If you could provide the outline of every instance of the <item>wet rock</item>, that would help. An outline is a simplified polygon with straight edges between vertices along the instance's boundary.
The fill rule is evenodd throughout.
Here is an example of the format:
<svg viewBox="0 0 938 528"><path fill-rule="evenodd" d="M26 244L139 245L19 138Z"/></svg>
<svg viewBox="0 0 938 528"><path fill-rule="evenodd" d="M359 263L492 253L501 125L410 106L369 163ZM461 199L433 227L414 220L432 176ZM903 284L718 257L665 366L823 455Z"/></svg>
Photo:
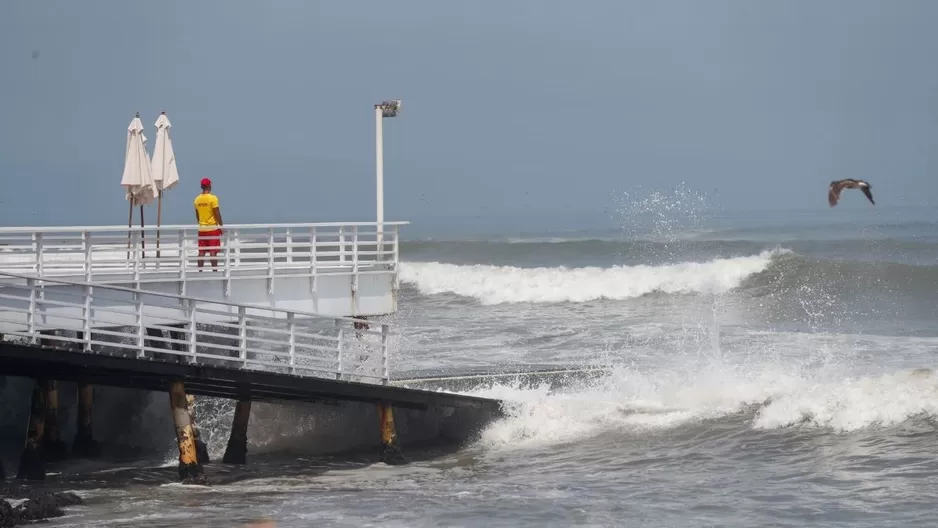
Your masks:
<svg viewBox="0 0 938 528"><path fill-rule="evenodd" d="M400 447L396 442L392 442L391 444L384 447L380 454L380 461L388 465L405 465L407 462Z"/></svg>
<svg viewBox="0 0 938 528"><path fill-rule="evenodd" d="M22 523L62 516L64 512L56 503L52 497L47 496L34 499L29 499L24 501L13 509L20 523Z"/></svg>
<svg viewBox="0 0 938 528"><path fill-rule="evenodd" d="M13 507L5 500L0 500L0 527L5 528L15 526L18 522L18 517L14 511Z"/></svg>
<svg viewBox="0 0 938 528"><path fill-rule="evenodd" d="M28 486L12 484L0 487L0 510L0 527L13 526L38 520L47 519L64 515L63 507L82 504L82 499L76 494L69 492L50 492L37 490ZM15 499L26 499L13 508L8 501Z"/></svg>
<svg viewBox="0 0 938 528"><path fill-rule="evenodd" d="M210 485L207 478L204 473L201 463L196 462L191 464L184 464L180 463L179 470L180 481L182 484L193 485L201 485L208 486Z"/></svg>

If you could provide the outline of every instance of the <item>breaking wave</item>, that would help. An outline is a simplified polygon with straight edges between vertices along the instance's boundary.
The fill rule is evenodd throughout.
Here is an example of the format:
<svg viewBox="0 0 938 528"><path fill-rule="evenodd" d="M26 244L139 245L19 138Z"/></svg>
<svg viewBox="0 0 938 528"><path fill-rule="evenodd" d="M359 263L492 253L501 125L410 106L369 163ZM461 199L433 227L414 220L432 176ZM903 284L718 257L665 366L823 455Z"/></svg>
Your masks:
<svg viewBox="0 0 938 528"><path fill-rule="evenodd" d="M561 267L522 268L510 266L476 265L460 265L437 262L404 262L401 267L401 281L413 284L423 295L452 294L473 298L484 304L582 302L600 299L624 300L654 293L681 294L722 293L737 287L749 276L764 271L777 256L785 254L789 251L781 248L761 252L757 255L715 259L705 262L687 262L655 266L642 265L628 266L567 268Z"/></svg>
<svg viewBox="0 0 938 528"><path fill-rule="evenodd" d="M835 369L823 373L766 365L756 368L732 368L721 365L711 365L688 372L639 372L619 368L592 385L562 392L551 392L547 387L527 389L506 385L498 385L470 392L479 396L499 398L506 402L506 416L488 426L477 441L482 447L495 450L521 450L580 441L611 432L639 434L691 426L706 420L741 420L740 426L753 430L773 430L795 428L840 434L895 426L924 417L928 419L938 416L938 385L935 373L928 369L902 370L883 374L845 377Z"/></svg>
<svg viewBox="0 0 938 528"><path fill-rule="evenodd" d="M821 259L808 257L784 248L774 248L754 255L712 259L704 262L682 262L674 264L567 267L526 267L434 262L406 262L401 266L401 280L411 284L423 295L453 294L475 299L483 304L585 302L601 299L624 300L655 293L674 294L718 294L733 291L745 291L752 295L792 295L800 298L812 293L873 296L885 294L933 298L938 290L938 266L896 263Z"/></svg>

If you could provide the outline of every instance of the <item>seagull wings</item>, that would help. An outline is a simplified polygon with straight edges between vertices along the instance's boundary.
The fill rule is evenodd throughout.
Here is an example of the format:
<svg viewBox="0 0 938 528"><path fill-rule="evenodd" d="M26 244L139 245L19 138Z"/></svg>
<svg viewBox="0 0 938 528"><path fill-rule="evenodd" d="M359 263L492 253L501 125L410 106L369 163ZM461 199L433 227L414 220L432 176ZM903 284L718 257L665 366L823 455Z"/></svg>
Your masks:
<svg viewBox="0 0 938 528"><path fill-rule="evenodd" d="M828 199L830 207L834 207L838 203L841 192L845 189L854 189L859 188L873 205L875 205L871 191L871 185L867 182L862 180L844 179L845 180L832 181L829 188Z"/></svg>

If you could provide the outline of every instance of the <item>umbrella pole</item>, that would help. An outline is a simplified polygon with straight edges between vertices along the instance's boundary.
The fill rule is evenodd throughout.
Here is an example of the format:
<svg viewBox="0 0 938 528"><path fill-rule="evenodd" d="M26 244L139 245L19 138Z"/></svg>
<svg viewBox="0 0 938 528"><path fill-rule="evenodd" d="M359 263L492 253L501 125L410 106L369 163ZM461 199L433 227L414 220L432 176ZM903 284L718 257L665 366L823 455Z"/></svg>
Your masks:
<svg viewBox="0 0 938 528"><path fill-rule="evenodd" d="M130 259L130 252L132 232L131 230L132 226L133 204L133 200L128 200L129 202L128 228L127 256L128 262Z"/></svg>
<svg viewBox="0 0 938 528"><path fill-rule="evenodd" d="M158 215L157 220L156 243L156 258L159 259L160 257L160 236L161 214L161 210L163 191L159 189L158 194Z"/></svg>

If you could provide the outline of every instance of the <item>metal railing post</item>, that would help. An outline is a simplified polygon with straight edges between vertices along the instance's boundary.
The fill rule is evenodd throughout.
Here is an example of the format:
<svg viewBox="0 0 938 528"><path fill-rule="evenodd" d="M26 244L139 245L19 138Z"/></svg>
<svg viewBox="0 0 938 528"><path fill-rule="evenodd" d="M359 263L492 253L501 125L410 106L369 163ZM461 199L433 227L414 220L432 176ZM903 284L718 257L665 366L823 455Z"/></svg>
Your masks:
<svg viewBox="0 0 938 528"><path fill-rule="evenodd" d="M274 230L272 227L268 229L268 267L267 271L268 283L268 294L273 294L274 282L274 241L275 237Z"/></svg>
<svg viewBox="0 0 938 528"><path fill-rule="evenodd" d="M241 261L241 254L240 239L240 235L239 230L234 230L234 239L238 241L238 243L235 247L235 265L240 267Z"/></svg>
<svg viewBox="0 0 938 528"><path fill-rule="evenodd" d="M137 325L137 343L138 349L136 354L138 359L143 359L145 356L145 328L143 314L144 308L142 296L139 292L134 292L133 296L135 304L136 319Z"/></svg>
<svg viewBox="0 0 938 528"><path fill-rule="evenodd" d="M338 230L339 244L339 262L344 263L346 260L345 253L346 249L345 248L345 243L344 226L339 226Z"/></svg>
<svg viewBox="0 0 938 528"><path fill-rule="evenodd" d="M178 256L180 269L179 272L179 277L182 285L181 288L181 294L185 296L185 285L187 274L188 261L186 243L187 243L186 230L179 230L178 234L179 242Z"/></svg>
<svg viewBox="0 0 938 528"><path fill-rule="evenodd" d="M27 278L27 287L29 291L29 307L27 315L27 332L29 336L29 343L35 345L38 340L36 320L37 315L36 313L38 304L37 301L36 280L32 278Z"/></svg>
<svg viewBox="0 0 938 528"><path fill-rule="evenodd" d="M161 269L162 253L160 249L160 241L159 239L160 231L161 230L157 229L156 234L156 240L155 247L156 249L154 253L154 267L157 272Z"/></svg>
<svg viewBox="0 0 938 528"><path fill-rule="evenodd" d="M293 262L293 244L292 233L290 228L286 228L286 262L289 264Z"/></svg>
<svg viewBox="0 0 938 528"><path fill-rule="evenodd" d="M247 335L246 312L246 307L242 305L238 309L239 340L239 357L242 361L242 368L247 368Z"/></svg>
<svg viewBox="0 0 938 528"><path fill-rule="evenodd" d="M141 235L143 234L136 230L134 235L133 258L133 274L135 287L139 288L140 278L141 254Z"/></svg>
<svg viewBox="0 0 938 528"><path fill-rule="evenodd" d="M352 292L358 292L359 276L359 257L358 253L359 235L359 230L357 225L353 227L353 251L352 259L353 257L352 268L353 277Z"/></svg>
<svg viewBox="0 0 938 528"><path fill-rule="evenodd" d="M389 371L389 355L388 346L389 324L381 324L381 350L383 370L382 375L382 385L389 385L390 374Z"/></svg>
<svg viewBox="0 0 938 528"><path fill-rule="evenodd" d="M394 272L392 289L396 292L400 290L400 269L399 262L400 264L399 255L399 233L398 226L394 226L392 230L394 239L392 252L393 251L392 259Z"/></svg>
<svg viewBox="0 0 938 528"><path fill-rule="evenodd" d="M84 264L85 278L86 282L90 282L93 280L92 259L92 246L91 233L86 231L82 231L82 241L84 253Z"/></svg>
<svg viewBox="0 0 938 528"><path fill-rule="evenodd" d="M190 355L190 363L197 363L197 337L196 332L197 328L196 323L197 318L196 315L197 306L194 300L187 299L186 303L188 320L188 351Z"/></svg>
<svg viewBox="0 0 938 528"><path fill-rule="evenodd" d="M87 352L91 352L91 330L92 326L91 321L93 317L92 307L93 289L92 285L84 285L84 305L82 317L83 341L83 350Z"/></svg>
<svg viewBox="0 0 938 528"><path fill-rule="evenodd" d="M231 292L231 274L230 270L231 266L230 251L230 232L226 231L222 234L223 239L224 265L224 271L225 287L224 294L226 299L230 298Z"/></svg>
<svg viewBox="0 0 938 528"><path fill-rule="evenodd" d="M274 264L274 256L275 252L274 248L275 242L275 233L273 228L268 228L268 261L269 271L273 272L272 271Z"/></svg>
<svg viewBox="0 0 938 528"><path fill-rule="evenodd" d="M376 226L375 237L375 249L376 253L375 258L375 264L382 262L387 260L386 252L387 238L390 235L377 227Z"/></svg>
<svg viewBox="0 0 938 528"><path fill-rule="evenodd" d="M44 269L44 265L43 234L40 232L35 232L34 236L36 252L36 266L35 270L37 274L41 277L43 274Z"/></svg>
<svg viewBox="0 0 938 528"><path fill-rule="evenodd" d="M289 357L290 373L295 375L296 355L296 335L295 312L287 312L287 318L289 341Z"/></svg>
<svg viewBox="0 0 938 528"><path fill-rule="evenodd" d="M311 226L310 231L310 293L315 294L317 289L316 278L317 270L318 248L316 226Z"/></svg>
<svg viewBox="0 0 938 528"><path fill-rule="evenodd" d="M344 338L344 329L342 326L342 321L335 318L334 323L337 330L337 367L335 376L337 380L341 380L343 375L343 364L342 357Z"/></svg>

